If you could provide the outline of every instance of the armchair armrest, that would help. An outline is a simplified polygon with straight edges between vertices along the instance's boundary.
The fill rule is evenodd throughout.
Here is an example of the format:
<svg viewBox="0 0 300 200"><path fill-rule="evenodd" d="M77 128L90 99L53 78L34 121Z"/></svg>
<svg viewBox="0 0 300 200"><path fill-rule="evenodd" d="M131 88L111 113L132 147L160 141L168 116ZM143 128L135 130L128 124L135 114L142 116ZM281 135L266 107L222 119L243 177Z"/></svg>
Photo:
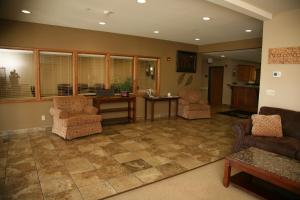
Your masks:
<svg viewBox="0 0 300 200"><path fill-rule="evenodd" d="M236 123L232 128L234 133L236 136L235 142L234 145L234 151L236 152L242 149L245 136L250 135L251 135L252 122L251 119L246 119L248 120L241 120Z"/></svg>
<svg viewBox="0 0 300 200"><path fill-rule="evenodd" d="M97 114L98 110L96 107L91 106L88 106L84 107L84 113L89 114L95 114L93 115Z"/></svg>
<svg viewBox="0 0 300 200"><path fill-rule="evenodd" d="M69 113L67 111L63 111L63 110L51 107L50 109L50 113L51 115L60 119L64 119L69 117Z"/></svg>

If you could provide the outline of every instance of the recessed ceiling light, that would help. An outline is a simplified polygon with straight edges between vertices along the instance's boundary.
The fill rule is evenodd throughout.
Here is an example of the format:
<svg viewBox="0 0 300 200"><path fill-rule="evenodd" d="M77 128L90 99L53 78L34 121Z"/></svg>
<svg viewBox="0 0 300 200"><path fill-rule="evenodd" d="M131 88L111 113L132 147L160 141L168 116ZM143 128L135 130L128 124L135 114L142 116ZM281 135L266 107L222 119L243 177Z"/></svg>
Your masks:
<svg viewBox="0 0 300 200"><path fill-rule="evenodd" d="M146 0L137 0L137 3L144 4L146 3Z"/></svg>
<svg viewBox="0 0 300 200"><path fill-rule="evenodd" d="M105 25L106 23L107 22L102 22L102 21L98 23L101 25Z"/></svg>
<svg viewBox="0 0 300 200"><path fill-rule="evenodd" d="M220 57L225 58L225 55L221 55Z"/></svg>
<svg viewBox="0 0 300 200"><path fill-rule="evenodd" d="M199 38L195 38L196 41L199 41L201 39Z"/></svg>
<svg viewBox="0 0 300 200"><path fill-rule="evenodd" d="M31 14L31 12L27 10L21 10L22 13L27 14Z"/></svg>
<svg viewBox="0 0 300 200"><path fill-rule="evenodd" d="M249 33L253 31L251 29L247 29L246 28L245 32Z"/></svg>
<svg viewBox="0 0 300 200"><path fill-rule="evenodd" d="M159 32L160 31L157 30L153 31L153 33L158 34Z"/></svg>
<svg viewBox="0 0 300 200"><path fill-rule="evenodd" d="M208 21L212 18L208 17L203 17L202 19L205 21Z"/></svg>

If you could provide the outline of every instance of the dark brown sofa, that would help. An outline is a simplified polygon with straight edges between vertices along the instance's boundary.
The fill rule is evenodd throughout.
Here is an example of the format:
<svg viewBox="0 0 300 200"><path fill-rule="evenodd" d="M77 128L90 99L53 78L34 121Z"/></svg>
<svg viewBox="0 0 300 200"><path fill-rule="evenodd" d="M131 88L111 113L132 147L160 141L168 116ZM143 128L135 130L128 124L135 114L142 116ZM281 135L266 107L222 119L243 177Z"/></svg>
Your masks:
<svg viewBox="0 0 300 200"><path fill-rule="evenodd" d="M270 115L279 114L281 117L283 133L283 138L270 137L254 136L251 135L252 123L251 119L240 121L233 126L234 133L236 134L236 140L234 145L234 149L236 152L242 149L247 148L251 146L266 150L272 152L276 153L300 160L300 112L278 108L268 107L261 107L259 114Z"/></svg>

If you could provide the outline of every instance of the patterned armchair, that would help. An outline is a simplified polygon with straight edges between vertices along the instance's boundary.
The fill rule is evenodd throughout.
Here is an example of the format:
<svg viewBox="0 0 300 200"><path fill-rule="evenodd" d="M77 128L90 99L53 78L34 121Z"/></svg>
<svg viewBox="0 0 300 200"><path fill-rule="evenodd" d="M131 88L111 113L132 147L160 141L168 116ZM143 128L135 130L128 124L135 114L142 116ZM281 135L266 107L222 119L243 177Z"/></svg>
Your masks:
<svg viewBox="0 0 300 200"><path fill-rule="evenodd" d="M190 88L185 88L179 91L179 95L181 98L179 99L178 110L178 115L184 118L189 119L207 118L211 118L210 106L202 101L201 102L201 98L200 91L195 90Z"/></svg>
<svg viewBox="0 0 300 200"><path fill-rule="evenodd" d="M102 118L101 115L97 115L98 109L92 106L92 102L88 100L85 96L60 96L53 98L53 107L50 108L50 113L53 117L53 123L52 132L57 134L65 139L71 139L92 134L96 133L100 133L102 130L101 122Z"/></svg>

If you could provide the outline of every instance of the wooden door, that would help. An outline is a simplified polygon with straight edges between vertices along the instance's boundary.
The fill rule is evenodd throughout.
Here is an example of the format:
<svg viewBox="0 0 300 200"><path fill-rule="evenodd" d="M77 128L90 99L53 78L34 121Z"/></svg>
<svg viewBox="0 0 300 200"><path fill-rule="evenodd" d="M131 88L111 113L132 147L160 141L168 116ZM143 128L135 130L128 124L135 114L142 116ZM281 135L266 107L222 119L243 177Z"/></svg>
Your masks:
<svg viewBox="0 0 300 200"><path fill-rule="evenodd" d="M212 105L222 105L223 87L223 82L224 68L223 66L219 67L210 67L209 70L209 81L208 96L208 100L211 106Z"/></svg>

